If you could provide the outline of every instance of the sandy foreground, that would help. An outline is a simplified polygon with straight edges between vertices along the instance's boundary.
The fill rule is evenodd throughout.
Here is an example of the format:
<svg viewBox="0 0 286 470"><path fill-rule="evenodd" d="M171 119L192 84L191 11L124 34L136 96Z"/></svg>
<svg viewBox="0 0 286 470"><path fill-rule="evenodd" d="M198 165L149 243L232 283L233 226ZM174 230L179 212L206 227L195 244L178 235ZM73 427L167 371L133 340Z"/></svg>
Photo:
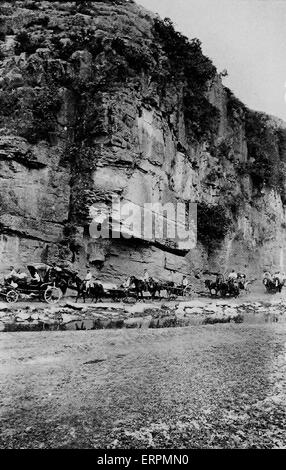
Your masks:
<svg viewBox="0 0 286 470"><path fill-rule="evenodd" d="M286 325L282 323L262 324L221 324L180 328L81 331L5 333L0 335L0 448L250 448L286 448Z"/></svg>

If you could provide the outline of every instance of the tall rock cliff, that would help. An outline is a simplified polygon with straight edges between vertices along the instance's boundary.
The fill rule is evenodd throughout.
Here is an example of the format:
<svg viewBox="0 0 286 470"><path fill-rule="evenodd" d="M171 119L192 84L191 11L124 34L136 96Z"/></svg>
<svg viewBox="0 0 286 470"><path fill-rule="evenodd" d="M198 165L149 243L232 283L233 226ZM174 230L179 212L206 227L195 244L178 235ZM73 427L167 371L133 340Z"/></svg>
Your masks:
<svg viewBox="0 0 286 470"><path fill-rule="evenodd" d="M11 264L23 266L31 262L68 262L81 272L88 265L101 272L100 277L115 281L130 273L141 276L145 266L154 277L167 278L171 269L194 276L208 270L224 271L232 267L249 273L266 268L286 270L285 164L286 160L286 125L278 119L249 110L226 88L211 61L202 54L200 40L189 40L175 31L169 19L164 21L130 1L41 2L27 1L1 2L0 42L0 272L5 273ZM172 246L166 240L159 243L138 238L126 239L96 239L91 236L92 207L102 207L103 213L115 197L142 207L146 202L195 202L198 206L198 239L196 247L187 253Z"/></svg>

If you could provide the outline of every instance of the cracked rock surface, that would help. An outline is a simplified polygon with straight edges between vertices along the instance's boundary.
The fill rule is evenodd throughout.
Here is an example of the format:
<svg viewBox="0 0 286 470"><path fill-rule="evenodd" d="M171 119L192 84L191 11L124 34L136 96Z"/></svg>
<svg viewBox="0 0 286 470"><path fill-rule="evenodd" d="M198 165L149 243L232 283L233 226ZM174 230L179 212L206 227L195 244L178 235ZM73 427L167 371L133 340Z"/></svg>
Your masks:
<svg viewBox="0 0 286 470"><path fill-rule="evenodd" d="M281 269L286 244L283 187L277 192L271 182L261 187L256 185L249 169L254 161L253 141L246 131L250 118L254 121L253 132L263 132L267 152L274 160L270 167L274 177L284 172L285 124L269 116L252 114L223 85L213 66L191 42L181 63L187 63L188 55L197 52L190 62L190 70L181 72L174 64L174 57L180 57L181 49L170 51L159 34L154 15L131 1L94 1L82 6L74 2L1 2L0 65L0 274L6 274L11 264L25 268L29 262L70 263L83 275L88 264L106 281L121 282L126 273L141 276L145 267L154 278L169 279L171 269L177 271L175 282L185 273L195 282L195 275L205 271L228 270L233 267L251 276L265 269ZM89 229L94 206L108 212L113 197L142 208L145 203L196 202L203 207L220 207L230 223L228 232L223 233L212 250L201 229L196 248L191 251L180 249L176 240L149 240L144 234L136 240L97 240L91 237ZM206 67L207 81L196 65Z"/></svg>

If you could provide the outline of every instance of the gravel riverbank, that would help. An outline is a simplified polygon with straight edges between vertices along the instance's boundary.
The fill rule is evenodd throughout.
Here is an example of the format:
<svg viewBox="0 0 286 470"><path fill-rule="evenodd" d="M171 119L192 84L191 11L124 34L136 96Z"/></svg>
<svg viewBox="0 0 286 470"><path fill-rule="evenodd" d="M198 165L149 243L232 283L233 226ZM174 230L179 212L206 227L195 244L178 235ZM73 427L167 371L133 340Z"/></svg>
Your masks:
<svg viewBox="0 0 286 470"><path fill-rule="evenodd" d="M286 446L286 409L285 404L286 370L285 353L286 329L283 323L221 324L180 328L85 331L75 331L8 333L1 335L0 388L1 415L0 424L0 448L190 448L281 448Z"/></svg>

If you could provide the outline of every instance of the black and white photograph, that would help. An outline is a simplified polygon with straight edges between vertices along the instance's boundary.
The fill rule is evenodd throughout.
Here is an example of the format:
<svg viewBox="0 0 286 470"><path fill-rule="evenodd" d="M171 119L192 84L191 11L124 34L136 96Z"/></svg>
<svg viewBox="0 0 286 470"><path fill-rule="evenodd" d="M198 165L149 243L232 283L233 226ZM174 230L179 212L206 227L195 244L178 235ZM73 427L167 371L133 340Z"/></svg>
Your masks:
<svg viewBox="0 0 286 470"><path fill-rule="evenodd" d="M286 0L145 0L49 1L0 1L0 449L94 450L93 467L137 468L159 464L191 466L192 452L203 451L286 449Z"/></svg>

